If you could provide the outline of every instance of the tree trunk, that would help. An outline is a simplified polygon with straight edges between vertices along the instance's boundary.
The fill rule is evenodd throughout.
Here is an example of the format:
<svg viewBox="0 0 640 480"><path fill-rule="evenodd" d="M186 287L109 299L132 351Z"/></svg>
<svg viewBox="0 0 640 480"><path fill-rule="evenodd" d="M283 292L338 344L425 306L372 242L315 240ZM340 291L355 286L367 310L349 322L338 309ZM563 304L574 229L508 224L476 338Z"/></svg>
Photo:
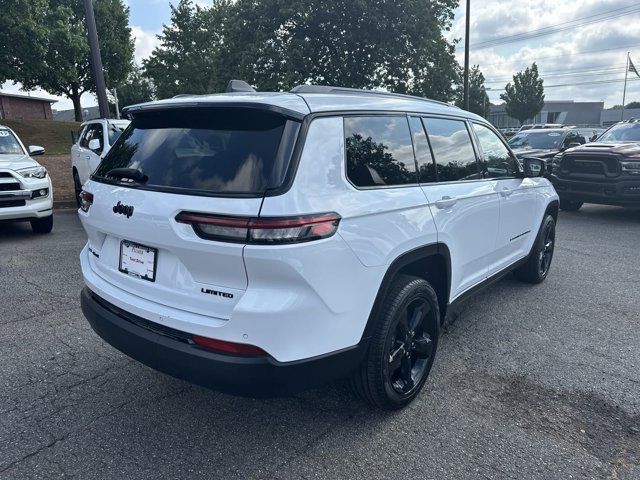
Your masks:
<svg viewBox="0 0 640 480"><path fill-rule="evenodd" d="M78 123L83 121L83 114L80 100L81 94L74 88L69 96L73 103L74 109L75 119Z"/></svg>

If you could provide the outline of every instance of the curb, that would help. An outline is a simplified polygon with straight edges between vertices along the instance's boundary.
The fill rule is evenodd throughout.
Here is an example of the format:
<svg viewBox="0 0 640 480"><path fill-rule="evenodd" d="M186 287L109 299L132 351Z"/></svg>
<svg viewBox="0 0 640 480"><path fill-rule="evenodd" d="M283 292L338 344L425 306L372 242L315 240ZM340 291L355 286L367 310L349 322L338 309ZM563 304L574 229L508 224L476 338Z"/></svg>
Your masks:
<svg viewBox="0 0 640 480"><path fill-rule="evenodd" d="M71 200L55 201L54 199L53 208L55 210L61 210L76 209L76 204L75 200Z"/></svg>

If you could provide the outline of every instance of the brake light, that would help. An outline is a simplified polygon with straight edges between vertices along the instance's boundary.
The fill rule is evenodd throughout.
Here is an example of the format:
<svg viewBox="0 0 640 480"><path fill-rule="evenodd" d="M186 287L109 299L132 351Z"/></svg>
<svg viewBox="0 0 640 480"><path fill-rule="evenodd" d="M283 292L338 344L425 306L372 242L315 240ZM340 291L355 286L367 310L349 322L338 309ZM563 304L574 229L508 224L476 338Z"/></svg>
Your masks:
<svg viewBox="0 0 640 480"><path fill-rule="evenodd" d="M232 242L258 244L280 244L301 243L330 237L336 232L341 218L337 213L327 213L314 215L294 217L260 217L256 218L220 216L188 212L182 212L175 217L177 222L191 224L198 236L205 239Z"/></svg>
<svg viewBox="0 0 640 480"><path fill-rule="evenodd" d="M200 346L217 352L250 356L268 356L267 352L258 347L253 345L224 341L196 335L192 335L192 339L194 343Z"/></svg>
<svg viewBox="0 0 640 480"><path fill-rule="evenodd" d="M88 212L89 209L93 202L94 196L90 193L83 190L80 194L79 196L80 200L80 209L84 212Z"/></svg>

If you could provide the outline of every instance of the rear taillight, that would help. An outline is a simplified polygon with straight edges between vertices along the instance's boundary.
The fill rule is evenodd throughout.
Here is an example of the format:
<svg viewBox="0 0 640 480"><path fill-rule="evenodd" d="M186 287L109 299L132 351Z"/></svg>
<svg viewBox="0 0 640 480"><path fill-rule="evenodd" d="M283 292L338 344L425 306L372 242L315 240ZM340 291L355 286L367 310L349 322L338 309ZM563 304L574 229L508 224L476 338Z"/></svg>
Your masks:
<svg viewBox="0 0 640 480"><path fill-rule="evenodd" d="M224 341L196 335L192 335L192 340L195 344L213 351L229 354L252 356L268 356L267 352L258 347L253 345Z"/></svg>
<svg viewBox="0 0 640 480"><path fill-rule="evenodd" d="M80 209L84 212L88 212L89 209L93 202L94 196L90 193L83 190L80 194L79 196L80 200Z"/></svg>
<svg viewBox="0 0 640 480"><path fill-rule="evenodd" d="M176 221L192 225L197 235L206 239L231 242L259 244L285 244L306 242L330 237L336 232L341 218L337 213L331 213L294 217L262 217L256 218L220 216L189 212L182 212L176 216Z"/></svg>

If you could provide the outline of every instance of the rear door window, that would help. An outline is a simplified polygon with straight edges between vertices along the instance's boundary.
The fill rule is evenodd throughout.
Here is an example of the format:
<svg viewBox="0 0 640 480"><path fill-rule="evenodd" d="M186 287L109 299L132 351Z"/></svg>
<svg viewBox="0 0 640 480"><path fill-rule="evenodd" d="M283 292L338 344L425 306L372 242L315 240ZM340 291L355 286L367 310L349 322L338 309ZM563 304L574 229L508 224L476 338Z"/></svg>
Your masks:
<svg viewBox="0 0 640 480"><path fill-rule="evenodd" d="M347 166L347 178L357 187L396 186L418 183L411 136L406 116L356 116L344 118L344 124Z"/></svg>
<svg viewBox="0 0 640 480"><path fill-rule="evenodd" d="M123 132L96 171L94 176L97 180L116 181L108 173L115 168L133 168L141 171L147 177L144 183L132 187L177 191L175 193L259 195L270 189L278 188L283 184L300 124L276 113L243 108L193 108L152 112L142 112L134 118L130 126Z"/></svg>
<svg viewBox="0 0 640 480"><path fill-rule="evenodd" d="M439 182L472 180L481 178L481 175L469 132L464 121L453 119L427 117L423 119L436 162L438 179Z"/></svg>

